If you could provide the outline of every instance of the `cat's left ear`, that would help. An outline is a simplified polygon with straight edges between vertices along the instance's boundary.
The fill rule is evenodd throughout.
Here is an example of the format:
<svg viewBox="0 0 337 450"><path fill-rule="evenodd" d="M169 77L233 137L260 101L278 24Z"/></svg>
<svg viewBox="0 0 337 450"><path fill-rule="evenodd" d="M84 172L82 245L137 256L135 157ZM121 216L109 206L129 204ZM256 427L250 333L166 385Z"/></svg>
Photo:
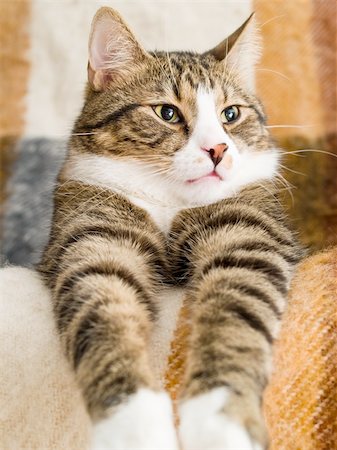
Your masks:
<svg viewBox="0 0 337 450"><path fill-rule="evenodd" d="M253 87L254 83L254 72L255 66L259 60L261 55L261 38L256 24L255 13L252 13L250 17L235 31L218 45L206 53L211 54L219 61L223 61L226 66L233 73L237 74L242 81L246 83L249 87Z"/></svg>
<svg viewBox="0 0 337 450"><path fill-rule="evenodd" d="M102 7L97 12L93 19L89 41L88 80L94 90L100 91L105 89L114 81L127 76L143 61L150 56L137 41L133 34L121 17L118 12L108 7Z"/></svg>

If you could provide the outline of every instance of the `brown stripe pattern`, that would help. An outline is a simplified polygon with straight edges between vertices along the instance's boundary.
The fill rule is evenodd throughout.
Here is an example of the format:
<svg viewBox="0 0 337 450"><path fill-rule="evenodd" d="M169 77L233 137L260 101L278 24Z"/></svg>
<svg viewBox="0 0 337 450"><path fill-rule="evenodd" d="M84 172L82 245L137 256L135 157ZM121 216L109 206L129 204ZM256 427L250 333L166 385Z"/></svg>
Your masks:
<svg viewBox="0 0 337 450"><path fill-rule="evenodd" d="M151 325L156 316L157 309L155 294L165 270L165 250L162 237L149 218L146 212L132 205L125 199L109 191L75 182L68 182L59 186L55 195L56 208L50 242L39 267L53 291L56 320L67 355L74 368L85 397L89 411L93 417L103 416L106 411L142 386L154 386L153 376L148 365L146 347Z"/></svg>
<svg viewBox="0 0 337 450"><path fill-rule="evenodd" d="M172 254L171 264L176 270L175 276L186 285L188 292L188 307L191 312L191 333L188 346L189 350L182 394L185 399L220 386L228 386L233 394L225 412L232 417L238 417L254 439L265 444L266 435L260 409L262 394L268 380L271 364L271 346L277 334L280 319L286 303L286 295L295 263L299 260L301 253L285 221L278 203L261 187L256 186L242 192L237 198L226 200L214 205L182 212L174 221L169 244Z"/></svg>

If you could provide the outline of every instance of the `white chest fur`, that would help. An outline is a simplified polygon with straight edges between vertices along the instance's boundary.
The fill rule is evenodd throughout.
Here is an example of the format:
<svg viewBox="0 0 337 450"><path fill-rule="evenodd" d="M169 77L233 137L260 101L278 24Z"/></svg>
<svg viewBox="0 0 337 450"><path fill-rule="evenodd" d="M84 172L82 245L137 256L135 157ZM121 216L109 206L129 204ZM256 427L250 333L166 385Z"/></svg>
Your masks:
<svg viewBox="0 0 337 450"><path fill-rule="evenodd" d="M156 203L150 201L146 199L139 198L131 195L127 197L131 202L147 211L160 229L162 231L165 233L169 232L171 224L175 215L179 212L180 208L169 205Z"/></svg>
<svg viewBox="0 0 337 450"><path fill-rule="evenodd" d="M153 170L136 161L120 161L110 158L96 155L88 156L79 155L72 158L67 165L64 173L67 178L89 184L103 187L126 196L131 202L147 211L158 226L164 233L168 232L172 221L175 215L182 209L188 207L174 190L170 182L165 180L165 178L153 172Z"/></svg>

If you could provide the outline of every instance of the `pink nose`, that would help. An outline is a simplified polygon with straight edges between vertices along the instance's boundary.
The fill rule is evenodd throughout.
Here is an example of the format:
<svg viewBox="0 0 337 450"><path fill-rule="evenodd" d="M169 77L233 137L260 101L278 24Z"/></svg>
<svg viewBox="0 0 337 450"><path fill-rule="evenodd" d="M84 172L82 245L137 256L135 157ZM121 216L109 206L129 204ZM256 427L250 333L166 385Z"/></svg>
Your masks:
<svg viewBox="0 0 337 450"><path fill-rule="evenodd" d="M208 152L211 159L215 167L216 166L221 162L221 161L225 152L228 148L228 145L224 143L220 143L222 144L218 144L209 149L206 149L207 153Z"/></svg>

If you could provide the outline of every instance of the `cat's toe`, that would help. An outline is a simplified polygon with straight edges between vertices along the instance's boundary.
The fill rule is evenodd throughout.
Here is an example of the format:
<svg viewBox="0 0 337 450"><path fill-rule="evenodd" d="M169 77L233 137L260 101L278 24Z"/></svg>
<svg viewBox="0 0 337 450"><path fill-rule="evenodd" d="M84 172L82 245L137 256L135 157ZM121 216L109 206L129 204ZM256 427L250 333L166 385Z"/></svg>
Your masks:
<svg viewBox="0 0 337 450"><path fill-rule="evenodd" d="M167 394L162 392L157 392L147 389L140 389L137 393L130 397L127 403L122 405L112 416L96 424L93 431L92 450L177 450L178 446L176 434L173 421L173 416L171 402Z"/></svg>
<svg viewBox="0 0 337 450"><path fill-rule="evenodd" d="M182 446L184 450L261 450L264 448L260 444L253 440L245 427L224 413L224 408L230 394L227 388L216 388L211 391L188 400L183 403L180 408L180 425L179 430Z"/></svg>

